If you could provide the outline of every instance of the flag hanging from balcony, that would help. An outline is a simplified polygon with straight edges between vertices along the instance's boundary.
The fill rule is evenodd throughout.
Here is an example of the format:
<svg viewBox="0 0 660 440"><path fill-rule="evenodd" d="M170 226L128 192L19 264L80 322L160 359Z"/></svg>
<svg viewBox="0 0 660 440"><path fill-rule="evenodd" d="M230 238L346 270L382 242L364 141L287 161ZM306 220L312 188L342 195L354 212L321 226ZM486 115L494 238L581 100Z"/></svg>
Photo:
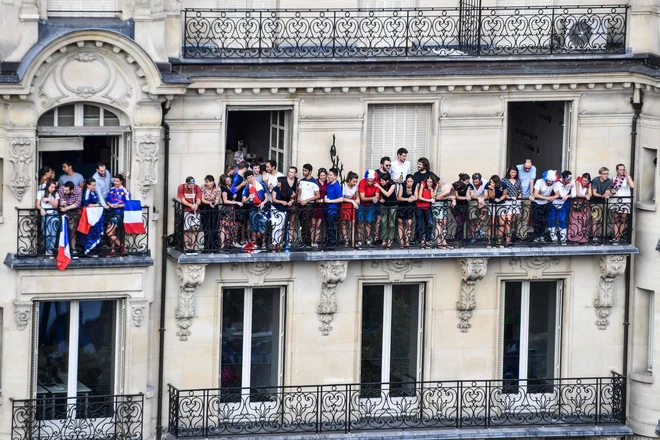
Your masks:
<svg viewBox="0 0 660 440"><path fill-rule="evenodd" d="M146 230L143 223L141 202L138 200L128 200L124 202L124 229L126 234L145 234Z"/></svg>
<svg viewBox="0 0 660 440"><path fill-rule="evenodd" d="M59 247L57 257L57 266L59 270L65 270L71 260L70 246L69 242L68 225L68 220L66 214L61 217L59 236Z"/></svg>
<svg viewBox="0 0 660 440"><path fill-rule="evenodd" d="M103 233L103 219L104 207L86 207L81 210L81 216L78 224L77 231L85 235L83 239L85 254L89 254L101 241Z"/></svg>

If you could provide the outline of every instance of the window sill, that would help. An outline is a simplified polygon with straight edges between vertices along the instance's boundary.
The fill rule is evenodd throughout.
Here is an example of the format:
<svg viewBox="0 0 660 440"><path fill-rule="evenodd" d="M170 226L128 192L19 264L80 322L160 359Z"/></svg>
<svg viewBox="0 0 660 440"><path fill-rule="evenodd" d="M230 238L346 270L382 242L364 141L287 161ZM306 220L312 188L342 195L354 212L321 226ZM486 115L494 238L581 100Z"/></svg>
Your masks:
<svg viewBox="0 0 660 440"><path fill-rule="evenodd" d="M72 259L66 270L75 269L117 268L126 267L130 268L141 267L149 267L154 265L154 260L149 254L142 255L117 256L105 258L90 258ZM14 253L8 253L3 264L13 270L57 270L57 259L31 258L17 258Z"/></svg>
<svg viewBox="0 0 660 440"><path fill-rule="evenodd" d="M655 202L647 201L637 201L636 204L637 209L648 211L651 211L655 212L656 210L656 204Z"/></svg>
<svg viewBox="0 0 660 440"><path fill-rule="evenodd" d="M630 379L633 381L641 383L652 384L654 383L654 381L652 373L646 372L634 372L630 373Z"/></svg>

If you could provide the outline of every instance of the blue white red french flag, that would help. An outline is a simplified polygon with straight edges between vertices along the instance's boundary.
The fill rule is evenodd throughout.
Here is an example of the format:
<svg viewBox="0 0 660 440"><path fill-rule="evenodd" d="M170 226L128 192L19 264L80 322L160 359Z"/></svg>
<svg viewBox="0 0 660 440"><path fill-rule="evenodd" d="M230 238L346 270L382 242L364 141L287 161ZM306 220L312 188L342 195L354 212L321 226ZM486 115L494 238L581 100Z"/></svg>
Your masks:
<svg viewBox="0 0 660 440"><path fill-rule="evenodd" d="M57 257L57 266L59 270L65 270L71 260L70 246L69 241L68 229L67 220L67 216L63 215L61 219L61 224L59 234L59 247Z"/></svg>
<svg viewBox="0 0 660 440"><path fill-rule="evenodd" d="M138 200L128 200L124 202L124 229L126 234L145 234L146 232L142 219L142 211L141 202Z"/></svg>

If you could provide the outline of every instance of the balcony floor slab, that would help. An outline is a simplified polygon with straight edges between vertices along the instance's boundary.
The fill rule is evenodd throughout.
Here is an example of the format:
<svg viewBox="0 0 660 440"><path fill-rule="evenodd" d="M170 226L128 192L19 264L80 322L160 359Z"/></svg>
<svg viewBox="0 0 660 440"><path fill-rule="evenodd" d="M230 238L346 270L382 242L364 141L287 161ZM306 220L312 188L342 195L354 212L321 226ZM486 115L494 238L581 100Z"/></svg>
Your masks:
<svg viewBox="0 0 660 440"><path fill-rule="evenodd" d="M88 258L72 259L67 268L68 269L118 268L150 267L154 265L154 259L149 255L140 256L134 255L129 256L116 256L110 257ZM57 260L38 257L24 257L18 258L14 253L8 253L3 263L12 270L46 270L57 269Z"/></svg>
<svg viewBox="0 0 660 440"><path fill-rule="evenodd" d="M346 249L327 251L264 252L256 253L246 253L238 251L234 253L201 253L197 255L186 254L174 249L168 249L168 258L180 264L220 264L250 262L285 262L308 261L325 261L329 260L344 261L410 259L445 259L468 258L489 258L555 256L621 255L638 254L638 249L632 245L586 245L584 246L532 246L505 248L470 248L448 249Z"/></svg>

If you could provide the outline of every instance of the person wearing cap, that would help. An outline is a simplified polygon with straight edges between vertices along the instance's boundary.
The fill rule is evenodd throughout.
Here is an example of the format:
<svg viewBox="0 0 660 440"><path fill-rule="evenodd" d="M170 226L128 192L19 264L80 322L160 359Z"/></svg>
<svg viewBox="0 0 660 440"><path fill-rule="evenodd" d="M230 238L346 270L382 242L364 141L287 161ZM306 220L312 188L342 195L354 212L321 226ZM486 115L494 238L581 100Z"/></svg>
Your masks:
<svg viewBox="0 0 660 440"><path fill-rule="evenodd" d="M477 172L472 175L472 181L470 184L470 197L468 200L468 213L469 225L472 238L470 242L472 244L476 243L478 236L482 236L485 234L482 229L486 223L486 219L488 218L487 208L485 206L485 190L486 186L482 179L482 175Z"/></svg>
<svg viewBox="0 0 660 440"><path fill-rule="evenodd" d="M357 213L358 227L358 241L357 246L361 245L360 239L364 239L367 245L372 244L372 238L371 234L372 228L372 224L375 220L375 204L380 200L379 191L375 184L376 170L366 170L364 177L359 183L358 188L360 203Z"/></svg>
<svg viewBox="0 0 660 440"><path fill-rule="evenodd" d="M183 184L179 185L177 189L177 197L183 206L184 214L184 242L186 250L195 250L197 243L197 235L200 224L199 208L201 201L201 191L200 187L196 185L195 180L192 176L188 176Z"/></svg>
<svg viewBox="0 0 660 440"><path fill-rule="evenodd" d="M533 241L537 243L545 241L544 236L546 230L549 225L548 223L550 210L553 205L548 202L553 202L558 196L558 187L556 183L558 179L557 172L553 170L544 171L542 180L538 180L534 186L534 194L529 198L533 202L532 209L532 217L535 237Z"/></svg>
<svg viewBox="0 0 660 440"><path fill-rule="evenodd" d="M550 237L553 242L561 242L562 246L566 244L568 234L567 227L567 222L571 208L572 199L576 197L576 187L570 171L566 170L561 173L561 180L557 181L556 185L557 197L553 202L553 209L550 209L548 222ZM557 231L557 222L560 228Z"/></svg>

